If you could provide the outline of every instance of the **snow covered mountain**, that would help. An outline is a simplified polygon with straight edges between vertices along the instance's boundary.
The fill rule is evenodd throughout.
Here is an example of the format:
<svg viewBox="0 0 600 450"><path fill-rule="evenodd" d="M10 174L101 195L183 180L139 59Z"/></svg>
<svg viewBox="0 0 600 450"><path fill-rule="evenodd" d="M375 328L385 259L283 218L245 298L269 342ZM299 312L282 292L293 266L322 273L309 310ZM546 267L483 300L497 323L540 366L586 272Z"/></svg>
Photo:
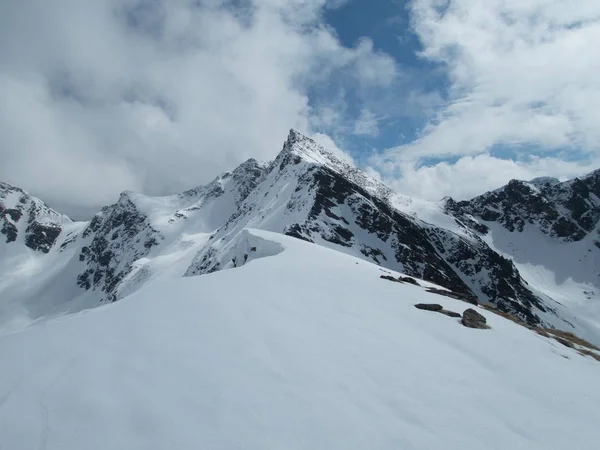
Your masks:
<svg viewBox="0 0 600 450"><path fill-rule="evenodd" d="M18 244L9 248L18 252L24 246L34 251L48 253L64 227L72 222L69 218L50 209L45 203L38 199L30 196L22 189L0 182L0 232L4 237L5 244L14 242ZM2 250L9 251L5 245Z"/></svg>
<svg viewBox="0 0 600 450"><path fill-rule="evenodd" d="M268 164L250 160L204 186L176 195L155 198L127 191L87 222L74 222L17 187L0 185L0 449L41 449L336 449L596 449L600 440L600 302L598 298L600 173L563 183L550 179L519 181L466 202L427 202L399 195L293 130L276 159ZM573 335L541 326L572 331L598 345L590 344Z"/></svg>
<svg viewBox="0 0 600 450"><path fill-rule="evenodd" d="M261 257L239 268L193 277L158 280L113 304L39 324L0 337L0 447L13 450L104 449L352 449L562 449L595 450L599 441L600 363L553 339L549 339L479 307L430 292L431 285L421 280L418 285L382 280L382 275L394 278L400 275L364 260L280 234L246 228L240 235L252 254ZM464 328L458 319L413 307L420 302L441 304L446 310L461 312L472 307L485 314L490 330Z"/></svg>
<svg viewBox="0 0 600 450"><path fill-rule="evenodd" d="M531 291L547 305L553 300L559 303L563 317L570 315L578 319L577 327L581 329L583 334L594 334L600 326L600 250L600 170L596 170L584 177L560 183L553 178L540 178L527 182L514 180L502 188L463 202L445 201L445 210L470 227L477 228L486 242L498 253L512 260Z"/></svg>
<svg viewBox="0 0 600 450"><path fill-rule="evenodd" d="M600 246L598 242L599 192L598 171L585 178L562 183L543 178L527 183L515 181L501 189L466 202L446 201L434 204L404 197L340 159L310 139L292 130L279 155L270 164L249 160L230 173L223 174L207 185L176 195L154 198L125 191L116 204L104 208L88 223L74 223L18 189L3 184L0 199L0 229L6 238L0 245L0 296L0 323L19 325L45 317L62 315L126 297L153 280L169 277L202 275L242 265L266 253L248 237L247 228L267 230L316 243L447 288L468 301L494 304L499 310L513 314L532 325L543 325L576 331L596 342L600 342L600 302L597 298ZM540 253L557 261L554 266L539 267ZM21 218L14 207L22 200L23 209L29 216ZM569 262L560 256L569 252Z"/></svg>

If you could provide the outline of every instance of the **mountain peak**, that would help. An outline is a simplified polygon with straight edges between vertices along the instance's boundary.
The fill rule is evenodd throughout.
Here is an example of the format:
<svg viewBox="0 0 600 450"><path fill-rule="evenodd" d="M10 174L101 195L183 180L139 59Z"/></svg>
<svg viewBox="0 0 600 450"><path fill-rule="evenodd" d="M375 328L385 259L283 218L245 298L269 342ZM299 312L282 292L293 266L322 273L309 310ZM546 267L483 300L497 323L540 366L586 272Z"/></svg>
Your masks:
<svg viewBox="0 0 600 450"><path fill-rule="evenodd" d="M293 155L297 158L290 158L295 163L301 160L307 162L329 167L337 172L346 172L355 166L344 158L337 155L332 151L327 149L311 138L293 129L291 129L282 150L276 159L279 162L287 161L289 163L290 159L287 155Z"/></svg>
<svg viewBox="0 0 600 450"><path fill-rule="evenodd" d="M560 183L560 179L553 177L544 176L540 177L536 177L528 182L536 186L546 186L551 185L549 186L555 185Z"/></svg>
<svg viewBox="0 0 600 450"><path fill-rule="evenodd" d="M350 158L327 149L312 139L293 129L291 129L282 150L273 163L281 168L290 164L296 165L302 162L323 167L340 175L347 180L365 189L382 200L387 202L395 194L389 187L358 169Z"/></svg>
<svg viewBox="0 0 600 450"><path fill-rule="evenodd" d="M315 141L307 136L291 128L287 139L284 144L282 153L293 153L300 156L307 155L311 153L315 153L320 154L328 151Z"/></svg>
<svg viewBox="0 0 600 450"><path fill-rule="evenodd" d="M9 194L9 193L13 193L26 194L23 190L17 187L7 183L0 181L0 198L2 198Z"/></svg>
<svg viewBox="0 0 600 450"><path fill-rule="evenodd" d="M287 140L287 143L293 144L295 142L305 140L312 140L305 135L294 129L290 129Z"/></svg>

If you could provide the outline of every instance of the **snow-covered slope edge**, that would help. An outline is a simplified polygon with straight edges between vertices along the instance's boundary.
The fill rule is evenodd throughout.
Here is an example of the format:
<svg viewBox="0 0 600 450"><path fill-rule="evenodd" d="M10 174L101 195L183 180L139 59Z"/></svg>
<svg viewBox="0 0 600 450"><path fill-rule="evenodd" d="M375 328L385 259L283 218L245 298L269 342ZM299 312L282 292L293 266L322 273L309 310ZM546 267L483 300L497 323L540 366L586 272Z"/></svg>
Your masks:
<svg viewBox="0 0 600 450"><path fill-rule="evenodd" d="M156 281L120 302L36 325L22 331L0 337L0 446L11 450L80 448L93 449L235 448L288 449L323 448L338 449L493 449L500 448L593 450L599 442L600 365L592 359L484 310L491 330L467 329L450 317L413 308L416 302L436 302L448 309L462 311L468 304L426 292L422 287L380 280L381 267L298 239L251 229L246 237L284 250L275 255L255 260L241 267L197 277Z"/></svg>

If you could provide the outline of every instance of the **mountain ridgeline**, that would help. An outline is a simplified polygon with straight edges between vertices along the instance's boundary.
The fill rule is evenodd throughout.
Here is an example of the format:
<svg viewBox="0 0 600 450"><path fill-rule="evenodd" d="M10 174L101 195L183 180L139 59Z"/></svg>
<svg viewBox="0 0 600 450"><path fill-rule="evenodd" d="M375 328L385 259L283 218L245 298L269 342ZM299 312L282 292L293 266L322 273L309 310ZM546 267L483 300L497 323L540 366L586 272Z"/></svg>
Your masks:
<svg viewBox="0 0 600 450"><path fill-rule="evenodd" d="M577 304L596 305L600 279L600 170L564 183L547 177L528 182L513 180L504 187L463 202L446 199L435 204L401 196L293 129L277 158L268 164L250 160L206 185L175 195L157 198L125 191L116 204L105 207L88 222L74 222L20 189L0 182L0 281L0 299L10 301L11 307L0 305L0 321L10 321L24 315L29 319L76 311L123 298L140 288L149 280L168 272L183 276L197 276L242 265L268 251L247 240L247 227L277 232L344 252L454 291L467 300L493 304L502 311L515 315L530 324L590 330L590 325L568 303L568 298L576 298ZM569 263L560 265L563 254L568 254ZM34 258L35 268L23 269Z"/></svg>

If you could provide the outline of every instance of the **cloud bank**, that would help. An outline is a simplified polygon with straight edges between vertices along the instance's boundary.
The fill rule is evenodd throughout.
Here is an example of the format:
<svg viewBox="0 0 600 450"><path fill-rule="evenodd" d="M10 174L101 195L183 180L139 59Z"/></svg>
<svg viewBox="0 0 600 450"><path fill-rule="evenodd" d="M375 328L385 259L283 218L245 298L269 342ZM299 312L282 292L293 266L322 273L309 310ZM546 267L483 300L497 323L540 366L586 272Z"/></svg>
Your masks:
<svg viewBox="0 0 600 450"><path fill-rule="evenodd" d="M416 34L425 68L408 67L378 49L367 36L346 47L325 20L325 12L353 0L97 0L89 3L76 0L24 0L0 3L0 179L18 185L75 216L114 201L122 190L130 189L156 195L179 191L204 183L250 157L267 160L274 157L291 127L305 132L350 160L339 148L352 148L355 160L405 194L437 199L446 195L467 198L506 183L511 178L531 178L544 175L568 178L600 166L600 47L600 3L596 1L546 0L408 0L411 22L399 21L399 35ZM369 155L378 142L397 142L412 125L420 126L414 141ZM411 45L408 38L397 45Z"/></svg>
<svg viewBox="0 0 600 450"><path fill-rule="evenodd" d="M448 88L445 99L414 142L387 150L384 155L377 155L372 162L399 190L432 198L450 194L460 197L467 197L502 184L512 177L533 177L546 170L545 175L574 176L598 167L600 160L600 76L600 1L574 2L567 0L412 0L411 7L412 25L423 46L421 57L438 64L447 76ZM453 159L454 163L445 162L430 167L424 166L422 158Z"/></svg>
<svg viewBox="0 0 600 450"><path fill-rule="evenodd" d="M352 48L344 47L322 19L326 0L256 0L248 1L206 0L198 3L184 0L99 0L85 3L78 0L25 0L0 3L0 133L3 137L0 149L0 178L68 208L85 204L95 207L114 201L121 190L130 189L158 195L205 183L222 171L230 170L249 157L268 159L276 154L291 127L310 133L321 131L326 111L310 103L309 90L335 77L347 87L366 90L391 83L396 76L396 63L387 55L376 52L367 38Z"/></svg>

